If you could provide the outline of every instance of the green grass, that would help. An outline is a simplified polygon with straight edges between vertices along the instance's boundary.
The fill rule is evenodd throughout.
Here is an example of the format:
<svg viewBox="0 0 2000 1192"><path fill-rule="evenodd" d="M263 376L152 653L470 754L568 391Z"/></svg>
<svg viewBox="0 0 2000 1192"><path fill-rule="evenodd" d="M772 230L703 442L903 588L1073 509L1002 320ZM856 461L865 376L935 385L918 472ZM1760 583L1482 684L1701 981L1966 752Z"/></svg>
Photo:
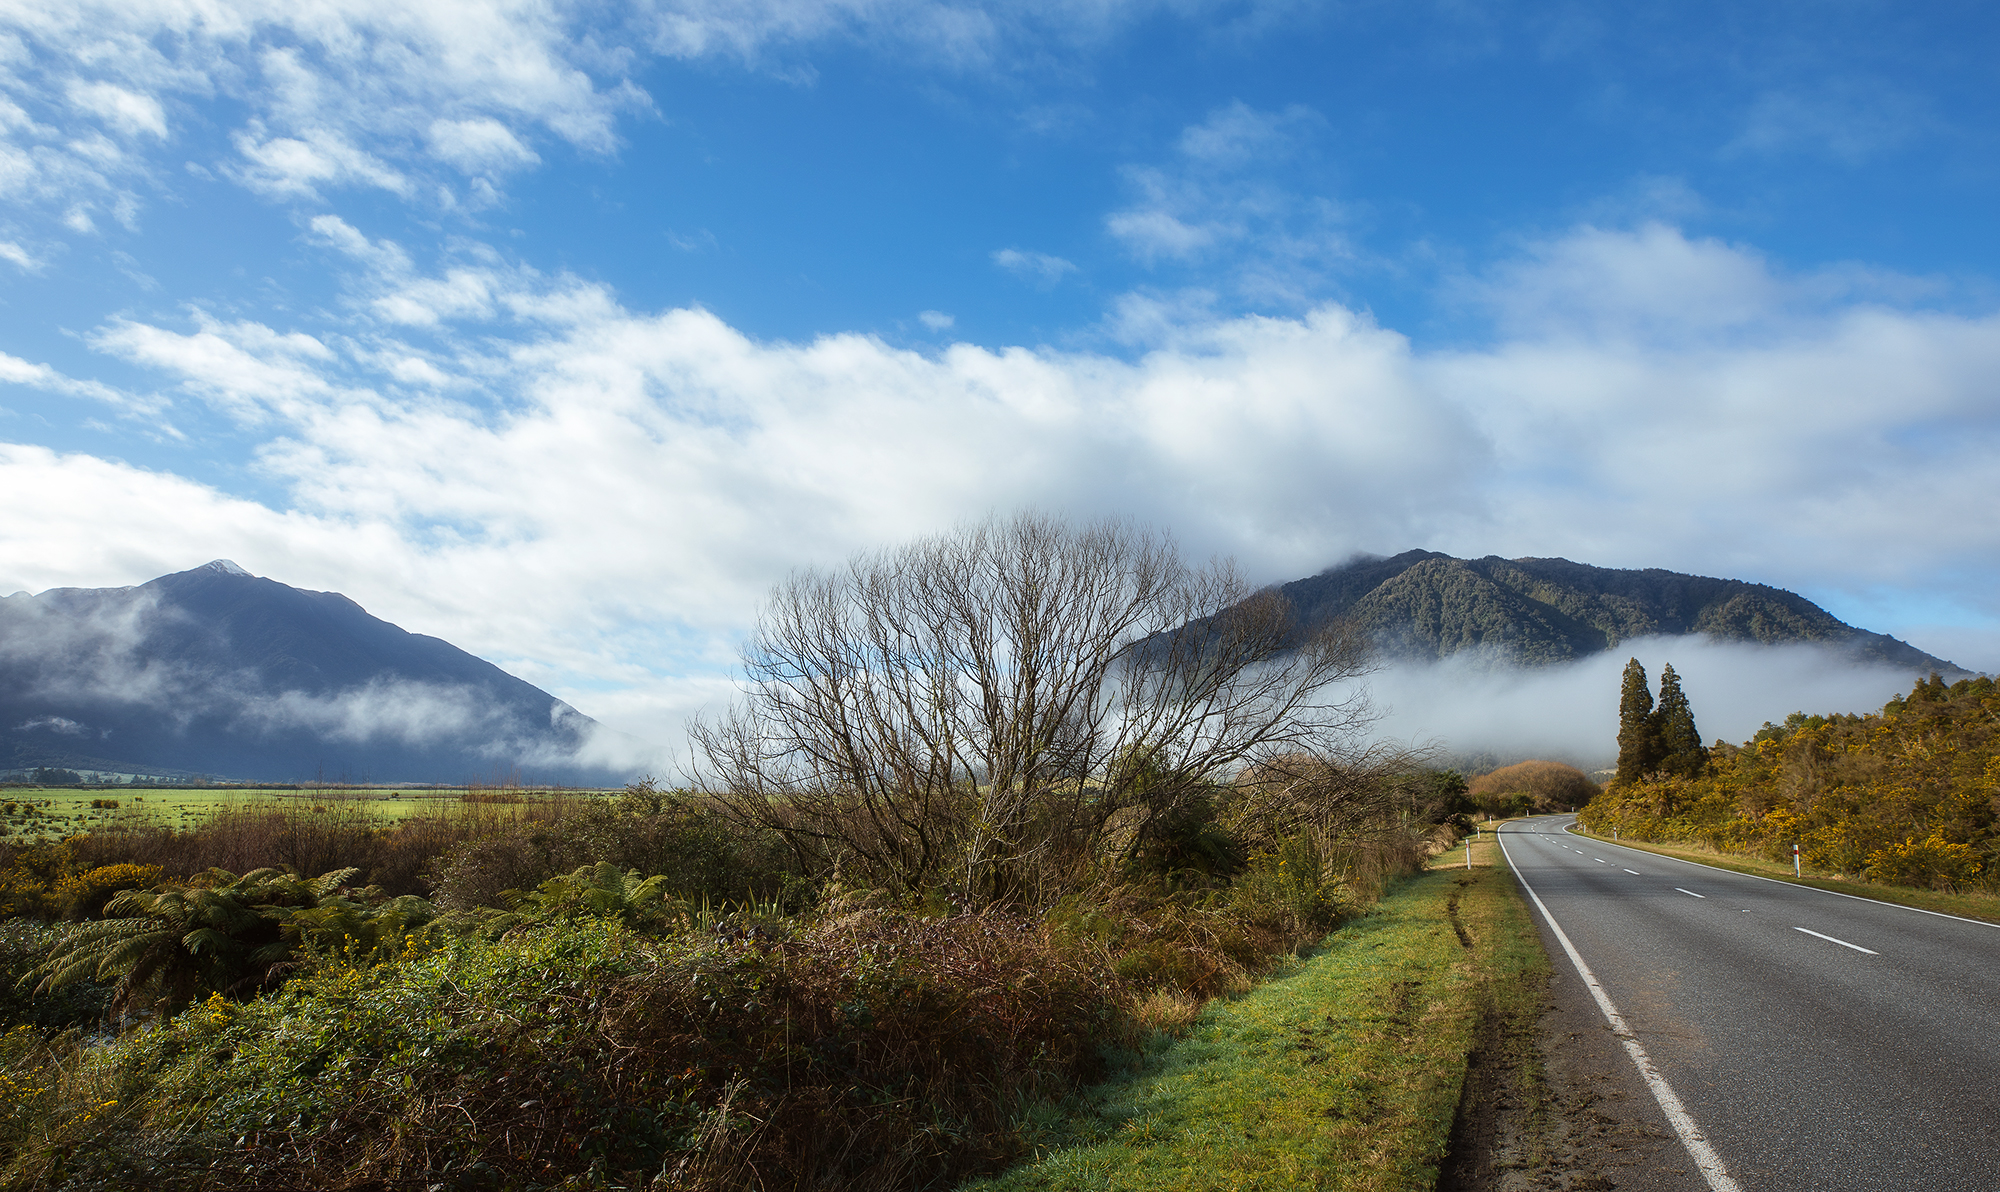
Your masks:
<svg viewBox="0 0 2000 1192"><path fill-rule="evenodd" d="M1495 1013L1533 1012L1547 962L1506 869L1488 866L1470 871L1433 870L1397 882L1370 913L1331 936L1286 973L1235 999L1213 1001L1180 1039L1157 1037L1128 1072L1032 1126L1035 1158L993 1180L966 1185L984 1192L1027 1190L1431 1189L1449 1140L1471 1051L1492 1036Z"/></svg>
<svg viewBox="0 0 2000 1192"><path fill-rule="evenodd" d="M2000 894L1977 891L1938 891L1868 882L1806 869L1803 877L1794 877L1792 865L1752 855L1720 852L1697 844L1640 842L1627 838L1615 840L1577 829L1572 833L1660 855L1695 861L1718 868L1935 912L2000 923Z"/></svg>

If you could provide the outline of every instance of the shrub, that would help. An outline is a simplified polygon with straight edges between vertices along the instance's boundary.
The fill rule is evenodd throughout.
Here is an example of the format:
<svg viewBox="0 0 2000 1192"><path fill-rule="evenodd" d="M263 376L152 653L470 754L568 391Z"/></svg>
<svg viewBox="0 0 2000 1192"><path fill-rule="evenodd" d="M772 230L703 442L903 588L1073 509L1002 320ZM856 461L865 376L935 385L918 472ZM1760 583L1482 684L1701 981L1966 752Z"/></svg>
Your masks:
<svg viewBox="0 0 2000 1192"><path fill-rule="evenodd" d="M1912 886L1926 886L1949 890L1972 880L1981 869L1979 855L1969 845L1948 841L1937 831L1923 840L1911 839L1869 853L1866 860L1866 874L1873 881Z"/></svg>
<svg viewBox="0 0 2000 1192"><path fill-rule="evenodd" d="M746 832L723 821L691 795L659 791L642 782L616 802L579 803L555 819L530 822L454 845L436 860L432 874L435 901L455 910L503 906L507 890L525 890L599 862L659 879L664 891L684 899L741 899L757 896L783 896L798 910L812 893L784 868L787 858L777 837Z"/></svg>
<svg viewBox="0 0 2000 1192"><path fill-rule="evenodd" d="M1467 793L1474 803L1490 816L1504 818L1523 814L1566 810L1583 807L1600 794L1600 788L1575 766L1552 761L1530 760L1498 769L1471 779Z"/></svg>
<svg viewBox="0 0 2000 1192"><path fill-rule="evenodd" d="M49 920L60 914L55 894L58 885L77 870L76 839L59 842L35 842L18 846L0 846L0 894L0 916Z"/></svg>
<svg viewBox="0 0 2000 1192"><path fill-rule="evenodd" d="M128 890L141 889L155 885L161 880L162 871L160 866L118 863L68 875L56 882L52 902L64 919L74 920L97 918L115 894Z"/></svg>
<svg viewBox="0 0 2000 1192"><path fill-rule="evenodd" d="M858 911L780 931L685 932L651 942L596 918L558 924L491 942L462 938L390 966L329 965L254 1004L198 1004L157 1030L130 1033L98 1060L112 1106L87 1139L63 1125L82 1109L82 1091L38 1105L39 1125L0 1180L39 1187L59 1164L69 1180L108 1186L399 1186L406 1182L464 1187L645 1186L657 1175L670 1187L940 1188L1003 1163L1014 1153L1013 1115L1024 1097L1058 1094L1100 1071L1099 1043L1116 1028L1124 987L1090 947L1068 946L1029 920L992 915L923 919L886 911Z"/></svg>
<svg viewBox="0 0 2000 1192"><path fill-rule="evenodd" d="M31 920L17 918L0 922L0 1032L28 1026L46 1033L96 1026L104 1020L113 994L109 986L93 982L78 983L53 992L35 992L33 980L24 980L42 963L58 937L57 929Z"/></svg>
<svg viewBox="0 0 2000 1192"><path fill-rule="evenodd" d="M104 907L109 918L66 927L32 975L40 978L37 994L52 993L79 982L116 980L112 1010L159 1005L172 1013L203 992L242 996L266 987L293 956L295 935L284 930L290 911L315 907L354 875L352 870L335 871L308 881L284 869L264 868L239 876L220 870L211 871L203 885L165 885L152 890L125 889Z"/></svg>

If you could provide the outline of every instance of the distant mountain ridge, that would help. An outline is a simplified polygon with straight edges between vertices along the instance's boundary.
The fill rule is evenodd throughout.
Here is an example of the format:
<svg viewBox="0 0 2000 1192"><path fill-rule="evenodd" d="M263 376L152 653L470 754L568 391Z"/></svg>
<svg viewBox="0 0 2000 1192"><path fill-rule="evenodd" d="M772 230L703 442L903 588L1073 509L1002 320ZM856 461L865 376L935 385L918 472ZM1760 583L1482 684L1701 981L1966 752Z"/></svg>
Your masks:
<svg viewBox="0 0 2000 1192"><path fill-rule="evenodd" d="M312 779L458 783L518 771L533 781L602 781L603 769L579 762L579 754L601 726L557 698L438 638L411 633L373 616L340 593L299 590L221 560L133 587L55 590L0 598L0 771L42 766L147 774L195 774L265 781Z"/></svg>
<svg viewBox="0 0 2000 1192"><path fill-rule="evenodd" d="M1858 660L1906 669L1918 674L1967 675L1965 669L1892 637L1852 627L1798 594L1761 584L1653 569L1625 570L1596 567L1560 558L1460 559L1439 552L1413 550L1388 558L1362 558L1278 587L1307 624L1345 617L1391 657L1436 660L1469 650L1490 651L1517 665L1536 666L1570 661L1616 647L1622 641L1643 636L1700 634L1721 640L1773 645L1807 643L1851 651Z"/></svg>

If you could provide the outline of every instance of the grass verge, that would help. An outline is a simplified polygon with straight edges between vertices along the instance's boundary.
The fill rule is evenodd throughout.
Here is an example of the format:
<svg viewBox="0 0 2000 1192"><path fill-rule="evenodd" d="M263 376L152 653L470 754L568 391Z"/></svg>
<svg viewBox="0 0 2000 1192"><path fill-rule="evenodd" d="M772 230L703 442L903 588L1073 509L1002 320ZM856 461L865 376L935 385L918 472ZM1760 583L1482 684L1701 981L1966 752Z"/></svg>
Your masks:
<svg viewBox="0 0 2000 1192"><path fill-rule="evenodd" d="M1431 871L1396 882L1371 912L1331 936L1282 975L1237 998L1212 1002L1179 1038L1159 1035L1130 1060L1129 1070L1031 1125L1035 1158L995 1178L965 1185L984 1192L1029 1190L1426 1189L1436 1187L1460 1112L1469 1067L1482 1053L1511 1073L1529 1052L1547 963L1526 912L1503 866Z"/></svg>
<svg viewBox="0 0 2000 1192"><path fill-rule="evenodd" d="M1949 892L1881 884L1810 872L1802 877L1794 877L1791 865L1749 855L1725 853L1699 845L1642 842L1629 839L1616 840L1574 828L1572 834L1665 856L1697 862L1726 870L1931 911L1991 922L2000 922L2000 895L1981 892Z"/></svg>

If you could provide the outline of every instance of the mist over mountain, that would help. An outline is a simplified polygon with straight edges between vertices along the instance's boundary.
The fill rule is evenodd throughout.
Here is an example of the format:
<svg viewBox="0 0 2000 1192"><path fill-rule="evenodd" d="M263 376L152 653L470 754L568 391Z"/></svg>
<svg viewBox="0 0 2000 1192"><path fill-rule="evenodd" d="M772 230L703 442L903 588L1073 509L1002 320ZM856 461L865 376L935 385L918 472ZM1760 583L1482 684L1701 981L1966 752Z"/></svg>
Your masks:
<svg viewBox="0 0 2000 1192"><path fill-rule="evenodd" d="M327 780L458 783L517 772L528 781L594 784L622 777L590 758L609 731L559 699L450 644L379 620L339 593L298 590L220 560L132 588L58 589L0 599L0 772L42 766L155 775L193 774L263 781Z"/></svg>
<svg viewBox="0 0 2000 1192"><path fill-rule="evenodd" d="M1279 587L1306 624L1344 617L1374 641L1388 660L1437 661L1464 653L1480 653L1503 665L1534 667L1578 661L1633 639L1699 635L1717 642L1768 646L1813 645L1849 655L1857 663L1923 674L1966 675L1965 669L1892 637L1849 626L1802 596L1766 585L1652 569L1624 570L1588 566L1560 558L1461 559L1437 552L1413 550L1388 558L1360 558Z"/></svg>

